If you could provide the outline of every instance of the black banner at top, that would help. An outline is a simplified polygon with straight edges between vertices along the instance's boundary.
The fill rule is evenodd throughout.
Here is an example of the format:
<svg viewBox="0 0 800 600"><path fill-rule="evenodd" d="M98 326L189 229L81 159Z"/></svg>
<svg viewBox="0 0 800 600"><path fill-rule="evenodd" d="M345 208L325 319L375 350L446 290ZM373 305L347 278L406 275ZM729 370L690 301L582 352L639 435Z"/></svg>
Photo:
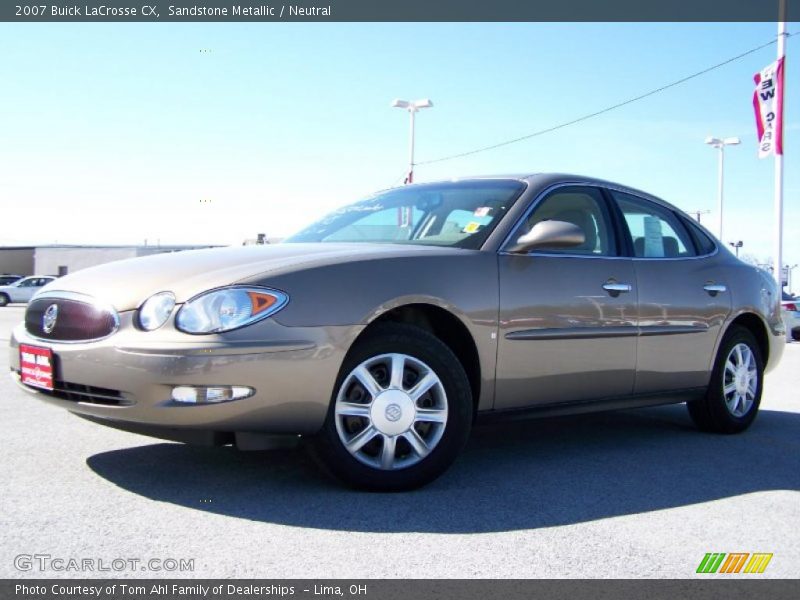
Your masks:
<svg viewBox="0 0 800 600"><path fill-rule="evenodd" d="M0 21L15 22L346 22L584 22L602 21L629 22L711 22L778 21L781 0L401 0L298 0L288 3L222 1L218 0L101 0L53 1L3 0L0 4ZM791 7L799 0L785 0L788 18L795 14Z"/></svg>

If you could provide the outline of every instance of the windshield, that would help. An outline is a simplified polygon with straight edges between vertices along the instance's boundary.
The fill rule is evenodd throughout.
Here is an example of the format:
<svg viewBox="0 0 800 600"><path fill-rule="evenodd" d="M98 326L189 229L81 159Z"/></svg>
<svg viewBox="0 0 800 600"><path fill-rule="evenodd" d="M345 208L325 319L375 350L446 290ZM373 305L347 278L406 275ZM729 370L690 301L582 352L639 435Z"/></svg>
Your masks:
<svg viewBox="0 0 800 600"><path fill-rule="evenodd" d="M370 198L337 210L285 240L288 243L313 242L357 242L435 245L479 249L492 230L526 187L525 183L515 180L473 180L394 189L380 193Z"/></svg>

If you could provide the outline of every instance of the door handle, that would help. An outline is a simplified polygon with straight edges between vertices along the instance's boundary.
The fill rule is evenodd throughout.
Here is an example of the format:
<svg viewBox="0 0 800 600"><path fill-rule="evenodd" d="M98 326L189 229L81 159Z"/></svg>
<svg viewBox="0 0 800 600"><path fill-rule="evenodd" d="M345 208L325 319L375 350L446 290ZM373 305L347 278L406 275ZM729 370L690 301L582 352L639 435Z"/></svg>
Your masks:
<svg viewBox="0 0 800 600"><path fill-rule="evenodd" d="M612 295L615 295L621 293L628 293L632 291L632 287L630 284L620 283L608 282L602 285L604 290L608 292Z"/></svg>
<svg viewBox="0 0 800 600"><path fill-rule="evenodd" d="M712 296L714 296L719 293L726 292L728 288L724 285L720 284L706 284L703 289L707 292Z"/></svg>

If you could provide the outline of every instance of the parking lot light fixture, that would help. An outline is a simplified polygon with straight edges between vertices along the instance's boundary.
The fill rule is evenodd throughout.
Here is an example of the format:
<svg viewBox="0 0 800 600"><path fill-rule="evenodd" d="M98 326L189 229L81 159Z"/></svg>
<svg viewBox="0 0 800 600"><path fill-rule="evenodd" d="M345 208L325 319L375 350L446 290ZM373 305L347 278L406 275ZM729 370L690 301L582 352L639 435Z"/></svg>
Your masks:
<svg viewBox="0 0 800 600"><path fill-rule="evenodd" d="M738 137L717 138L710 136L706 138L705 143L719 150L718 188L718 238L722 241L723 233L723 190L724 168L724 147L730 145L737 145L741 143Z"/></svg>
<svg viewBox="0 0 800 600"><path fill-rule="evenodd" d="M392 107L404 109L408 111L410 116L410 145L409 168L408 174L405 180L407 184L413 182L414 158L415 130L415 113L422 109L434 107L432 101L426 98L414 101L408 101L399 99L395 99L391 104Z"/></svg>

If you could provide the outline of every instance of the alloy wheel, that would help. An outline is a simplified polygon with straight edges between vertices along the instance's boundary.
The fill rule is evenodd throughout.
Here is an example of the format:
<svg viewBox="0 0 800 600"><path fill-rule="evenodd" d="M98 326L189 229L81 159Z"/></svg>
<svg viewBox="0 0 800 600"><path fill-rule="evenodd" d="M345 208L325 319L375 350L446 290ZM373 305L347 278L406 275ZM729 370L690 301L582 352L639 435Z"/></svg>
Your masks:
<svg viewBox="0 0 800 600"><path fill-rule="evenodd" d="M733 416L741 417L748 413L754 402L758 387L758 372L755 357L749 346L743 343L738 343L731 350L726 359L722 381L723 385L723 394L727 408Z"/></svg>
<svg viewBox="0 0 800 600"><path fill-rule="evenodd" d="M391 353L372 357L357 365L344 380L339 390L334 408L336 429L340 440L349 453L363 464L382 470L398 470L417 464L432 452L442 438L448 418L448 404L444 387L438 375L424 362L405 354Z"/></svg>

